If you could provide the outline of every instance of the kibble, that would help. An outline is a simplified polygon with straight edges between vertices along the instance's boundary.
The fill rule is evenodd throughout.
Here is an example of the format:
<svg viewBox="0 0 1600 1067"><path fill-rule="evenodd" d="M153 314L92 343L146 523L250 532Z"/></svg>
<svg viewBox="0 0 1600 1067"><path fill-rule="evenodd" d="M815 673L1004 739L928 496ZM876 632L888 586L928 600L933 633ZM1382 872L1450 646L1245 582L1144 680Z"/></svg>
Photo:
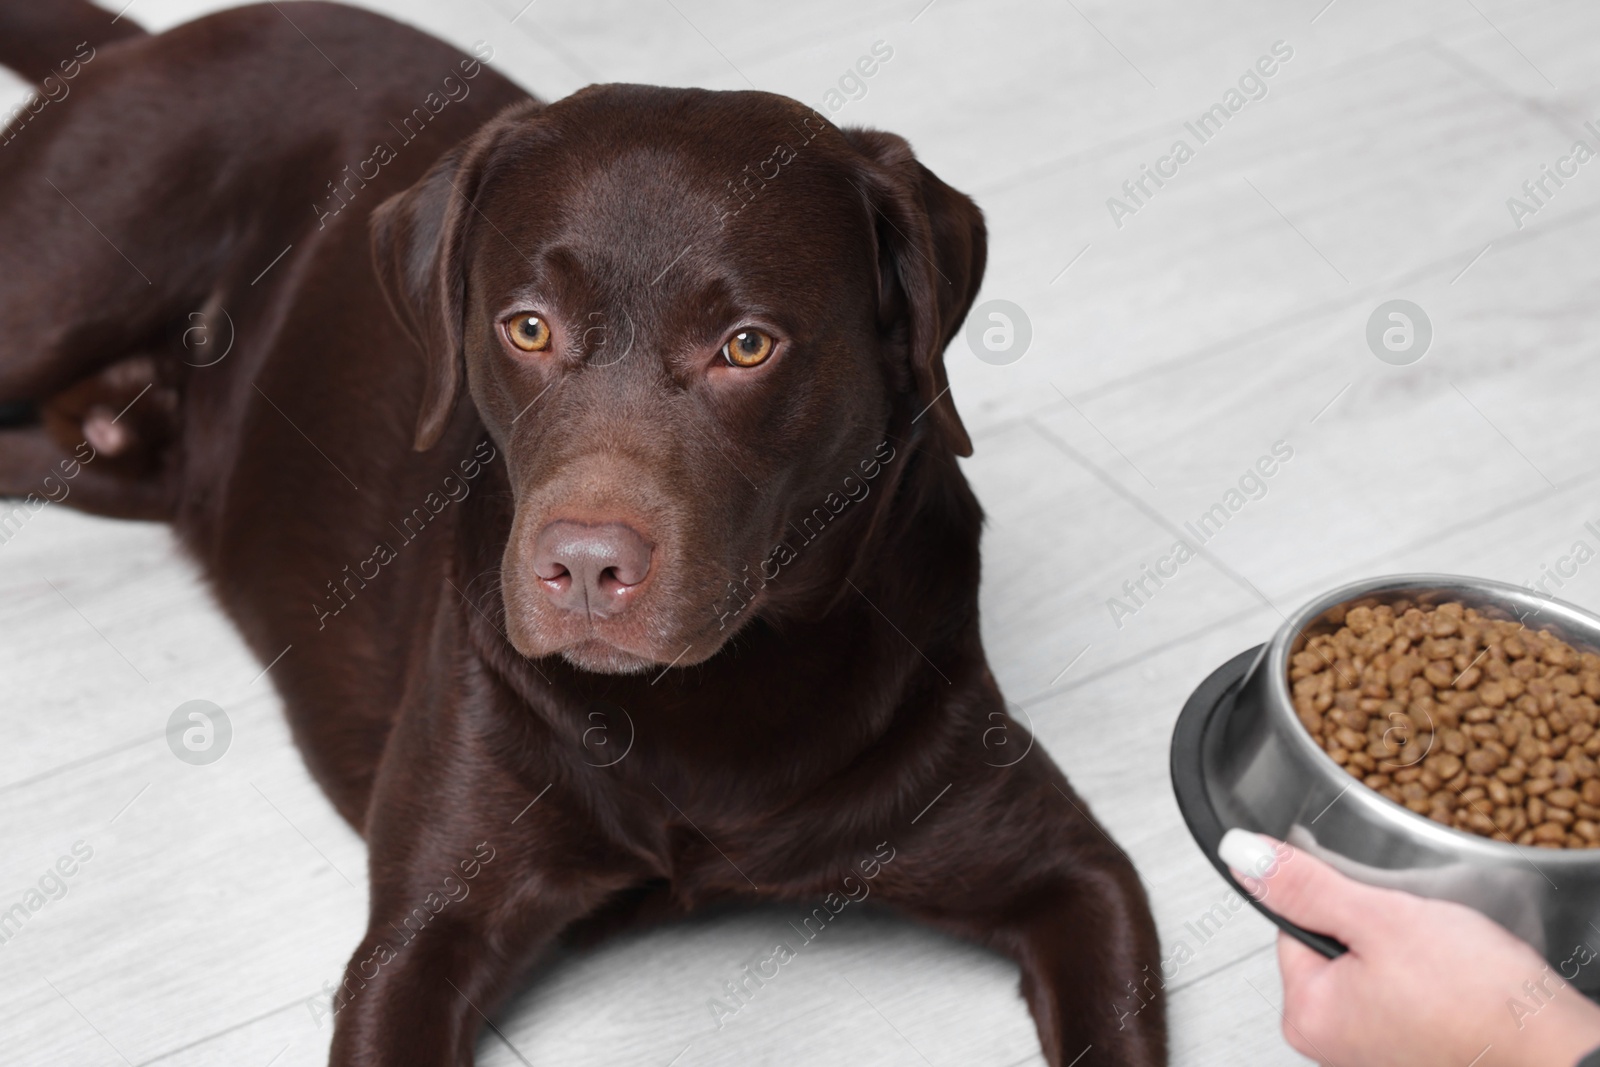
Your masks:
<svg viewBox="0 0 1600 1067"><path fill-rule="evenodd" d="M1296 714L1317 743L1352 776L1398 804L1445 825L1501 841L1548 848L1600 848L1600 655L1578 650L1548 633L1484 615L1455 601L1428 607L1405 600L1388 603L1367 599L1329 614L1327 631L1313 634L1291 660L1289 679Z"/></svg>

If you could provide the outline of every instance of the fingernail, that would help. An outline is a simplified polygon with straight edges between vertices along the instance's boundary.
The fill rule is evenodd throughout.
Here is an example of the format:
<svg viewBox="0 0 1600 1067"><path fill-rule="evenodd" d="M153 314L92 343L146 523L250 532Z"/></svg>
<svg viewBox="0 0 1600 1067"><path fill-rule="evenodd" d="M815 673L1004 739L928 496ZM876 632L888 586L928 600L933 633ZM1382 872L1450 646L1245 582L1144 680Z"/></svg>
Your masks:
<svg viewBox="0 0 1600 1067"><path fill-rule="evenodd" d="M1274 847L1259 836L1236 827L1225 833L1218 846L1218 855L1228 866L1241 873L1262 877L1270 875L1276 869L1278 858Z"/></svg>

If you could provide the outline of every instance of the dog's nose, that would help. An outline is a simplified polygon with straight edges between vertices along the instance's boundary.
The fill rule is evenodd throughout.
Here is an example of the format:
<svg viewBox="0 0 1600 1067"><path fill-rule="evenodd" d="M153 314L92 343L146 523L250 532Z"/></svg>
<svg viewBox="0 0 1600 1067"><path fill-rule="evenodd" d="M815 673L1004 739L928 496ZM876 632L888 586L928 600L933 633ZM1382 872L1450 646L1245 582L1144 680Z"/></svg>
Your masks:
<svg viewBox="0 0 1600 1067"><path fill-rule="evenodd" d="M589 525L567 520L556 520L543 528L535 544L534 569L549 599L559 608L596 617L608 617L622 613L631 603L633 593L650 572L653 546L631 527L620 523Z"/></svg>

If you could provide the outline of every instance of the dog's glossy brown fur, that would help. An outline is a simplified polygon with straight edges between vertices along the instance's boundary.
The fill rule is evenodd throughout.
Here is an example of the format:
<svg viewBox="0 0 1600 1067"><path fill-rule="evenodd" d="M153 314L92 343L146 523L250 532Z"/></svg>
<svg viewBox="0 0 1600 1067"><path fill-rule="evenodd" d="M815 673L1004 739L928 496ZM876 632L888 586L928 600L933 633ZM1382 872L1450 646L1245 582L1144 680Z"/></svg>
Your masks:
<svg viewBox="0 0 1600 1067"><path fill-rule="evenodd" d="M315 3L236 9L148 38L72 2L41 21L28 0L3 0L0 58L38 75L69 36L98 47L65 98L44 108L0 147L0 401L33 403L44 417L0 432L0 492L26 496L75 452L74 419L125 454L83 462L70 503L106 514L170 519L278 687L311 772L370 845L371 923L338 990L334 1064L469 1064L480 1021L554 938L724 901L872 899L1015 958L1049 1063L1156 1065L1165 1059L1160 1005L1129 1016L1115 1007L1158 970L1158 947L1139 878L1042 750L1008 716L978 641L979 508L954 460L970 448L947 390L941 357L980 284L986 247L981 215L886 133L839 130L799 104L772 95L601 85L546 107L448 46L365 12ZM646 539L653 560L627 611L610 618L560 611L530 562L540 531L555 521L625 524ZM732 329L756 325L778 340L761 367L734 367L716 355ZM511 348L501 323L531 307L554 328L548 352ZM106 411L140 411L109 431ZM196 355L195 314L212 334ZM159 393L136 396L144 367ZM472 891L440 894L447 875Z"/></svg>

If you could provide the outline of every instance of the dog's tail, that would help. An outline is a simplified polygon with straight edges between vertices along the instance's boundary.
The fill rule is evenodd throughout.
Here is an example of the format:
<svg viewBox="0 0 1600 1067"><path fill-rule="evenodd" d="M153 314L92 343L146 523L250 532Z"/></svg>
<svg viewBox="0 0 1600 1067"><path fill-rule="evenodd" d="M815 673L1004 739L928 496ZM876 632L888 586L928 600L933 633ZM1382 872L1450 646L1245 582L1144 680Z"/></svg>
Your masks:
<svg viewBox="0 0 1600 1067"><path fill-rule="evenodd" d="M0 63L35 83L60 70L60 64L83 59L80 50L85 45L94 48L116 41L146 34L142 28L127 18L83 0L0 0Z"/></svg>

